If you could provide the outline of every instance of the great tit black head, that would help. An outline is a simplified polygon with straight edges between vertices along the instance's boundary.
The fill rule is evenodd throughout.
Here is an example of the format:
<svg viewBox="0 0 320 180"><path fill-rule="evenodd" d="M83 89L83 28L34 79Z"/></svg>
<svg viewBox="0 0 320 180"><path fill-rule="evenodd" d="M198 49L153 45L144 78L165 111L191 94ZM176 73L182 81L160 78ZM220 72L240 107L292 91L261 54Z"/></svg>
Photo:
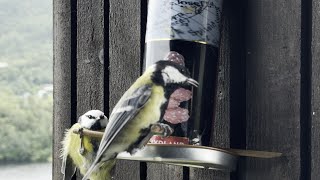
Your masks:
<svg viewBox="0 0 320 180"><path fill-rule="evenodd" d="M90 110L83 115L79 117L78 122L79 123L81 127L92 130L100 130L105 128L108 122L108 118L106 117L102 111L98 110Z"/></svg>
<svg viewBox="0 0 320 180"><path fill-rule="evenodd" d="M156 62L155 65L150 68L154 68L154 71L152 77L152 81L157 84L164 85L162 86L175 85L173 84L180 85L191 85L197 87L199 86L198 82L191 78L190 73L187 68L174 62L163 60Z"/></svg>

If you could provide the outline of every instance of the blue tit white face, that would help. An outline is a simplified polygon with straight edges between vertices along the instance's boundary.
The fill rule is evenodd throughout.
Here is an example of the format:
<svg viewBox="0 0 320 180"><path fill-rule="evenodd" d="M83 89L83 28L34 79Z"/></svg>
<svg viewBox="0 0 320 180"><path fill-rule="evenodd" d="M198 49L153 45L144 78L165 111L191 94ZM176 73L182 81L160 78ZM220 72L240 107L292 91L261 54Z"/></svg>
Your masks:
<svg viewBox="0 0 320 180"><path fill-rule="evenodd" d="M95 130L100 130L105 128L108 122L108 118L106 117L102 111L98 110L90 110L83 115L79 117L78 122L79 123L81 127L88 129Z"/></svg>

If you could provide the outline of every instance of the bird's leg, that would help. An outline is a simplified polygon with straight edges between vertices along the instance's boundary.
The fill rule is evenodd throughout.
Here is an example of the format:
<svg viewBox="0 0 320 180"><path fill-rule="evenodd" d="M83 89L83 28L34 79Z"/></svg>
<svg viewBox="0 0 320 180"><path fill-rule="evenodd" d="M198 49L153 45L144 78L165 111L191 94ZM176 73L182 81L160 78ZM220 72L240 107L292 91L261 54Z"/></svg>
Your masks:
<svg viewBox="0 0 320 180"><path fill-rule="evenodd" d="M149 133L142 139L138 145L129 152L131 155L136 153L139 149L141 149L148 143L150 139L154 134L151 132Z"/></svg>
<svg viewBox="0 0 320 180"><path fill-rule="evenodd" d="M85 151L83 143L83 139L84 133L83 132L83 128L79 128L78 133L79 131L80 141L80 146L79 153L82 155L84 155Z"/></svg>
<svg viewBox="0 0 320 180"><path fill-rule="evenodd" d="M153 124L151 127L151 133L155 135L161 135L163 137L167 137L171 135L174 131L173 128L171 128L168 124L160 123L155 123L157 124Z"/></svg>
<svg viewBox="0 0 320 180"><path fill-rule="evenodd" d="M130 155L131 154L137 153L136 152L147 144L152 136L155 135L159 135L163 137L166 137L171 135L174 131L169 125L162 123L156 123L151 125L149 133L143 138L137 146L130 151Z"/></svg>

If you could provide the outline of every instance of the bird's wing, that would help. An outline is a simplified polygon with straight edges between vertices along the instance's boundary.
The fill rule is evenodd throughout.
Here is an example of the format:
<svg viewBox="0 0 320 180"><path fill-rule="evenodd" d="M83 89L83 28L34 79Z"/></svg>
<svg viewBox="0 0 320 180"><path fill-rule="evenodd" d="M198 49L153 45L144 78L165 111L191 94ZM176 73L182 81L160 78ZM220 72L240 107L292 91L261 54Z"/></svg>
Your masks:
<svg viewBox="0 0 320 180"><path fill-rule="evenodd" d="M61 170L62 175L63 173L63 180L71 180L76 171L76 168L72 161L72 160L69 155L65 155L67 156L63 156Z"/></svg>
<svg viewBox="0 0 320 180"><path fill-rule="evenodd" d="M89 176L96 167L98 163L101 159L103 154L105 151L113 141L114 139L128 122L136 116L139 111L147 102L151 95L152 85L145 85L140 87L131 93L129 91L124 94L115 107L110 115L109 122L106 128L100 144L98 152L94 162L89 169L83 179L88 178Z"/></svg>
<svg viewBox="0 0 320 180"><path fill-rule="evenodd" d="M127 123L129 121L135 117L139 111L145 104L147 102L151 95L151 85L145 85L135 90L131 95L125 96L124 95L124 99L121 99L110 115L109 123L106 129L97 153L97 157L103 154L102 152L104 152L108 147L121 130Z"/></svg>

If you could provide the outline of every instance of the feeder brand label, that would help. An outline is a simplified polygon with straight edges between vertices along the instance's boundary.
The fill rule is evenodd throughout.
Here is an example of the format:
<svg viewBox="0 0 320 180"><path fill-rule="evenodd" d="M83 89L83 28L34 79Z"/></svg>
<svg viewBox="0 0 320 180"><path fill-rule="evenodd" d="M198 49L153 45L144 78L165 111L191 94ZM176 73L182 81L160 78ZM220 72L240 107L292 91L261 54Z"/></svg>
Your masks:
<svg viewBox="0 0 320 180"><path fill-rule="evenodd" d="M163 40L177 39L198 42L206 44L210 44L217 47L219 46L220 32L221 10L222 4L222 0L178 0L149 0L148 17L147 29L146 38L146 42L150 41Z"/></svg>
<svg viewBox="0 0 320 180"><path fill-rule="evenodd" d="M164 138L160 136L155 135L155 136L152 137L149 141L150 144L189 144L189 139L185 137L177 137L173 136L165 137Z"/></svg>

